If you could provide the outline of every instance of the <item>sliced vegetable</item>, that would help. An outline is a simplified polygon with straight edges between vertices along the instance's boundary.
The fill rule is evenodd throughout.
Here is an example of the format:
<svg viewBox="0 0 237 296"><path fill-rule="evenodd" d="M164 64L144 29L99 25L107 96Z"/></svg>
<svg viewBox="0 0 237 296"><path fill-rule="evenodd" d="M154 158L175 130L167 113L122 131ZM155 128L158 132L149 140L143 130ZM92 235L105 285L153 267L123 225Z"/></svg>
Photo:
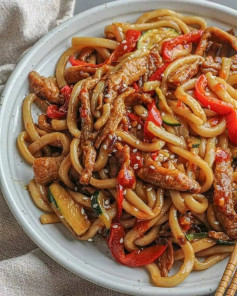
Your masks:
<svg viewBox="0 0 237 296"><path fill-rule="evenodd" d="M147 127L149 121L153 122L156 126L160 127L162 124L162 118L159 111L156 106L155 103L155 101L154 101L148 105L148 114L144 127L144 135L146 139L151 140L156 137L150 132L149 131Z"/></svg>
<svg viewBox="0 0 237 296"><path fill-rule="evenodd" d="M204 106L221 115L225 115L226 117L227 128L229 136L229 138L232 144L237 145L237 112L234 108L230 103L227 103L216 98L211 96L205 92L205 89L207 85L207 79L205 75L203 73L198 79L196 83L195 90L196 96L200 103Z"/></svg>
<svg viewBox="0 0 237 296"><path fill-rule="evenodd" d="M181 126L180 122L175 119L173 115L163 112L162 113L162 119L165 124L172 126Z"/></svg>
<svg viewBox="0 0 237 296"><path fill-rule="evenodd" d="M107 229L109 229L111 224L112 219L106 211L104 207L105 203L106 200L104 195L102 192L102 191L97 190L91 197L91 206L95 212L104 223Z"/></svg>
<svg viewBox="0 0 237 296"><path fill-rule="evenodd" d="M221 115L225 115L231 112L233 108L232 105L226 103L208 94L205 89L207 85L207 79L205 75L203 73L198 79L195 86L195 93L198 101L205 107Z"/></svg>
<svg viewBox="0 0 237 296"><path fill-rule="evenodd" d="M189 33L176 37L168 41L165 41L162 46L162 50L163 58L168 61L172 61L172 51L176 46L180 45L184 45L188 43L194 42L198 42L200 39L203 33L203 31L201 30L194 30Z"/></svg>
<svg viewBox="0 0 237 296"><path fill-rule="evenodd" d="M237 243L234 241L224 241L219 239L218 241L217 239L217 244L220 245L234 245Z"/></svg>
<svg viewBox="0 0 237 296"><path fill-rule="evenodd" d="M186 235L187 240L192 241L196 239L200 239L209 237L207 232L202 232L200 233L191 233ZM216 241L218 245L235 245L235 241L226 241L219 239L216 240ZM214 237L213 239L215 240Z"/></svg>
<svg viewBox="0 0 237 296"><path fill-rule="evenodd" d="M188 241L192 241L192 240L204 238L208 237L208 233L207 232L203 232L201 233L194 233L186 234L186 237Z"/></svg>
<svg viewBox="0 0 237 296"><path fill-rule="evenodd" d="M153 73L149 78L148 80L151 81L159 80L159 82L162 78L162 75L167 67L168 67L170 63L166 63L160 67L154 72Z"/></svg>
<svg viewBox="0 0 237 296"><path fill-rule="evenodd" d="M117 61L120 56L122 56L127 53L131 52L136 48L138 39L139 39L141 35L141 31L132 30L128 30L126 33L126 37L124 41L118 45L118 46L113 52L107 62L107 64L110 64Z"/></svg>
<svg viewBox="0 0 237 296"><path fill-rule="evenodd" d="M130 153L130 164L132 168L136 171L137 170L143 166L143 163L144 159L142 155L139 151L137 151L137 149L135 149L131 150ZM133 150L136 150L136 151L135 153Z"/></svg>
<svg viewBox="0 0 237 296"><path fill-rule="evenodd" d="M229 114L226 115L226 119L227 127L229 138L231 142L233 145L237 145L237 112L236 110L232 110Z"/></svg>
<svg viewBox="0 0 237 296"><path fill-rule="evenodd" d="M122 225L118 224L113 224L111 228L108 244L112 254L117 261L124 265L131 267L136 267L143 266L145 265L153 262L157 259L163 254L166 249L167 245L157 245L143 249L144 250L137 250L132 252L128 254L125 254L123 241L125 234L124 228Z"/></svg>
<svg viewBox="0 0 237 296"><path fill-rule="evenodd" d="M90 222L88 218L85 214L83 207L75 201L69 193L57 182L56 182L49 185L48 199L53 210L70 231L77 236L81 235L87 231L90 225Z"/></svg>
<svg viewBox="0 0 237 296"><path fill-rule="evenodd" d="M59 107L56 105L52 105L48 106L46 113L47 116L52 119L60 119L66 116L68 108L70 98L72 90L72 89L69 85L65 85L60 91L62 95L63 93L64 99L64 104L60 107Z"/></svg>
<svg viewBox="0 0 237 296"><path fill-rule="evenodd" d="M191 137L187 139L188 145L188 147L194 148L198 148L201 142L201 140L199 138L195 137Z"/></svg>
<svg viewBox="0 0 237 296"><path fill-rule="evenodd" d="M52 205L53 203L55 207L59 210L60 210L55 199L54 198L53 193L52 195L50 188L48 191L48 200Z"/></svg>
<svg viewBox="0 0 237 296"><path fill-rule="evenodd" d="M145 48L150 49L156 44L165 39L172 38L173 38L179 35L179 33L175 30L171 28L165 27L161 27L163 28L151 29L147 31L143 34L142 35L138 41L137 47L138 49Z"/></svg>
<svg viewBox="0 0 237 296"><path fill-rule="evenodd" d="M98 68L102 66L108 62L106 61L104 62L99 64L95 64L89 63L79 60L75 59L74 56L70 56L68 61L70 62L72 66L81 66L85 67Z"/></svg>

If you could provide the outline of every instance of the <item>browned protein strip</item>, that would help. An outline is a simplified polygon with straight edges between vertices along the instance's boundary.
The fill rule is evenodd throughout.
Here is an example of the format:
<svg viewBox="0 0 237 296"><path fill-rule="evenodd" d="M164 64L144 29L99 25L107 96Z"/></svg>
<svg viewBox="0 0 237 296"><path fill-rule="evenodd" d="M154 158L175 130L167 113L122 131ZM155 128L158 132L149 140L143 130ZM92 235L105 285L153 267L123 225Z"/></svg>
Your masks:
<svg viewBox="0 0 237 296"><path fill-rule="evenodd" d="M36 183L43 185L46 185L50 183L59 179L59 177L58 173L61 162L58 158L50 157L39 157L41 158L36 158L33 163L33 167L34 175Z"/></svg>
<svg viewBox="0 0 237 296"><path fill-rule="evenodd" d="M164 253L159 257L158 261L158 265L161 272L161 276L163 277L167 277L169 272L171 269L174 263L174 251L172 241L172 239L167 239L166 241L167 247Z"/></svg>
<svg viewBox="0 0 237 296"><path fill-rule="evenodd" d="M204 32L197 47L195 54L198 55L203 56L206 50L208 45L209 39L213 37L213 36L219 40L229 43L233 49L237 51L237 38L234 36L216 27L208 27Z"/></svg>
<svg viewBox="0 0 237 296"><path fill-rule="evenodd" d="M178 71L171 73L171 74L168 79L169 83L175 86L178 86L184 83L190 79L195 75L197 74L199 67L199 62L198 59L195 63L191 64L183 65Z"/></svg>
<svg viewBox="0 0 237 296"><path fill-rule="evenodd" d="M125 83L123 84L129 85L136 81L147 71L147 66L148 58L149 57L145 56L144 57L132 59L131 61L126 62L118 72L111 74L109 78L110 80L114 85L115 86L120 84L121 83Z"/></svg>
<svg viewBox="0 0 237 296"><path fill-rule="evenodd" d="M77 66L72 66L74 67L70 67L65 70L65 77L66 81L70 84L72 84L76 83L81 80L89 77L89 76L94 74L96 70L96 68L89 67Z"/></svg>
<svg viewBox="0 0 237 296"><path fill-rule="evenodd" d="M176 169L168 169L157 165L157 163L150 158L146 158L143 167L138 170L137 174L140 178L146 182L165 189L173 189L179 191L188 191L192 193L196 193L200 192L201 187L197 181L190 179L183 173Z"/></svg>
<svg viewBox="0 0 237 296"><path fill-rule="evenodd" d="M214 184L214 189L213 206L216 217L226 234L233 239L237 239L237 214L234 209L234 205L233 196L232 189L233 191L232 185L233 169L231 165L231 156L229 159L221 162L216 162ZM228 153L230 156L229 150L225 150L225 153ZM220 200L223 201L225 202L220 202Z"/></svg>
<svg viewBox="0 0 237 296"><path fill-rule="evenodd" d="M97 150L101 144L104 140L109 134L113 134L116 130L126 111L124 101L130 94L134 93L135 90L132 88L128 88L127 90L120 95L114 100L110 117L107 122L101 133L99 135L95 143L95 146Z"/></svg>
<svg viewBox="0 0 237 296"><path fill-rule="evenodd" d="M85 185L89 184L90 179L95 165L96 153L93 143L90 139L91 134L93 130L93 118L91 113L90 104L90 97L89 90L94 88L97 83L98 83L98 79L92 79L87 81L86 81L82 88L81 95L80 93L81 103L81 145L85 159L85 162L83 171L79 181L81 184L85 184Z"/></svg>
<svg viewBox="0 0 237 296"><path fill-rule="evenodd" d="M28 78L29 76L30 87L33 89L34 93L42 99L49 101L50 103L57 104L63 104L64 102L64 98L60 93L59 89L57 86L56 81L54 77L51 77L47 78L39 75L36 71L32 71L33 72L30 72Z"/></svg>

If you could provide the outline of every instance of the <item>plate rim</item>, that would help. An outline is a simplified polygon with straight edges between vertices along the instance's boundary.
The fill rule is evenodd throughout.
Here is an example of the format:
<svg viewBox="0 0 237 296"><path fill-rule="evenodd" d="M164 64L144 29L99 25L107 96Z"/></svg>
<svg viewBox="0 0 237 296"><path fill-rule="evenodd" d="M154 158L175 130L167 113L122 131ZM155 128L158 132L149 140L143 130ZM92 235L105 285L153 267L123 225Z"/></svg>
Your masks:
<svg viewBox="0 0 237 296"><path fill-rule="evenodd" d="M38 234L30 224L28 224L24 215L15 205L13 197L11 197L11 190L10 185L8 185L7 177L4 173L3 162L4 156L0 149L0 186L4 197L11 211L18 223L39 248L44 251L47 255L68 270L85 279L96 284L110 289L124 293L130 293L136 295L153 295L155 287L156 293L162 293L163 296L168 295L185 295L190 296L190 287L185 287L165 288L150 286L142 288L142 291L134 285L129 286L119 283L106 281L103 276L95 275L85 268L77 269L65 258L60 256L60 254L56 253L53 247L44 242L42 238ZM4 125L3 114L6 112L7 104L15 80L18 76L24 66L33 55L40 45L46 43L51 37L80 19L95 12L105 9L106 7L111 8L124 5L130 2L144 2L144 0L119 0L110 2L93 7L74 16L51 30L34 44L22 57L11 74L3 90L0 100L1 104L2 104L0 112L0 143L2 146L2 130ZM218 4L204 0L168 0L169 3L186 3L184 2L205 6L203 7L213 8L229 14L237 18L237 11L231 8ZM210 287L207 288L203 287L199 287L198 295L203 295L210 292ZM176 294L174 289L179 289L181 294ZM153 0L149 2L164 2L161 0Z"/></svg>

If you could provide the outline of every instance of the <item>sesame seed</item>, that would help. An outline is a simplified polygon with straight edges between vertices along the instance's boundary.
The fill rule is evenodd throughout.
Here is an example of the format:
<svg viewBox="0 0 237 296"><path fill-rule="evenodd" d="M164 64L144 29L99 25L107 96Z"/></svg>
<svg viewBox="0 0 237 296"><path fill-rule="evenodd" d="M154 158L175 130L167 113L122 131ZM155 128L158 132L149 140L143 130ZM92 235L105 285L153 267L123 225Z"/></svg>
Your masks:
<svg viewBox="0 0 237 296"><path fill-rule="evenodd" d="M120 27L118 27L118 29L121 33L122 32L122 28Z"/></svg>
<svg viewBox="0 0 237 296"><path fill-rule="evenodd" d="M90 242L92 242L92 239L90 238L87 240Z"/></svg>
<svg viewBox="0 0 237 296"><path fill-rule="evenodd" d="M110 98L112 96L109 94L107 94L103 97Z"/></svg>
<svg viewBox="0 0 237 296"><path fill-rule="evenodd" d="M136 164L132 167L135 169L138 169L138 164Z"/></svg>
<svg viewBox="0 0 237 296"><path fill-rule="evenodd" d="M168 174L166 177L166 180L170 179L169 178Z"/></svg>
<svg viewBox="0 0 237 296"><path fill-rule="evenodd" d="M124 83L123 86L125 88L128 86Z"/></svg>
<svg viewBox="0 0 237 296"><path fill-rule="evenodd" d="M128 48L126 44L124 47L124 51L125 50Z"/></svg>
<svg viewBox="0 0 237 296"><path fill-rule="evenodd" d="M152 165L150 165L151 170L152 169L154 169L156 168Z"/></svg>
<svg viewBox="0 0 237 296"><path fill-rule="evenodd" d="M114 229L118 228L118 226L116 223L114 226L113 224L113 228L116 228Z"/></svg>
<svg viewBox="0 0 237 296"><path fill-rule="evenodd" d="M139 160L140 160L140 156L136 156L136 159Z"/></svg>
<svg viewBox="0 0 237 296"><path fill-rule="evenodd" d="M130 125L127 127L130 129L133 127Z"/></svg>
<svg viewBox="0 0 237 296"><path fill-rule="evenodd" d="M108 154L108 157L111 157L112 155L113 154Z"/></svg>
<svg viewBox="0 0 237 296"><path fill-rule="evenodd" d="M122 237L120 240L120 243L124 243L122 242L124 241Z"/></svg>
<svg viewBox="0 0 237 296"><path fill-rule="evenodd" d="M108 170L106 169L103 170L105 171L103 172L108 173Z"/></svg>
<svg viewBox="0 0 237 296"><path fill-rule="evenodd" d="M152 190L152 187L148 188L147 189L148 192Z"/></svg>
<svg viewBox="0 0 237 296"><path fill-rule="evenodd" d="M135 153L137 152L137 149L135 149L131 150Z"/></svg>
<svg viewBox="0 0 237 296"><path fill-rule="evenodd" d="M175 158L175 155L171 155L170 158L173 159Z"/></svg>
<svg viewBox="0 0 237 296"><path fill-rule="evenodd" d="M127 192L126 189L123 191L123 195L126 195Z"/></svg>
<svg viewBox="0 0 237 296"><path fill-rule="evenodd" d="M163 112L160 114L163 116L165 116L165 113Z"/></svg>
<svg viewBox="0 0 237 296"><path fill-rule="evenodd" d="M105 200L105 204L108 205L109 204L109 200Z"/></svg>
<svg viewBox="0 0 237 296"><path fill-rule="evenodd" d="M60 217L59 215L60 219L61 219L65 218L61 215Z"/></svg>
<svg viewBox="0 0 237 296"><path fill-rule="evenodd" d="M94 204L93 207L94 208L98 207L98 204Z"/></svg>
<svg viewBox="0 0 237 296"><path fill-rule="evenodd" d="M84 215L85 213L85 211L82 207L81 212L81 214Z"/></svg>
<svg viewBox="0 0 237 296"><path fill-rule="evenodd" d="M139 210L137 208L133 208L135 209L133 210L138 212Z"/></svg>
<svg viewBox="0 0 237 296"><path fill-rule="evenodd" d="M161 77L164 77L164 73L163 74L162 72Z"/></svg>
<svg viewBox="0 0 237 296"><path fill-rule="evenodd" d="M115 149L112 151L114 153L118 151Z"/></svg>
<svg viewBox="0 0 237 296"><path fill-rule="evenodd" d="M118 140L121 141L122 141L122 139L119 135Z"/></svg>
<svg viewBox="0 0 237 296"><path fill-rule="evenodd" d="M136 140L136 144L139 144L141 142L138 140Z"/></svg>
<svg viewBox="0 0 237 296"><path fill-rule="evenodd" d="M207 106L209 110L210 108L211 110L211 106L210 105Z"/></svg>
<svg viewBox="0 0 237 296"><path fill-rule="evenodd" d="M113 137L110 133L109 138L111 141L113 138Z"/></svg>
<svg viewBox="0 0 237 296"><path fill-rule="evenodd" d="M107 145L103 145L103 149L107 150L105 149L107 149Z"/></svg>
<svg viewBox="0 0 237 296"><path fill-rule="evenodd" d="M125 44L126 42L126 40L124 40L120 43Z"/></svg>
<svg viewBox="0 0 237 296"><path fill-rule="evenodd" d="M141 128L141 124L138 124L137 129L140 130Z"/></svg>
<svg viewBox="0 0 237 296"><path fill-rule="evenodd" d="M78 187L75 187L74 190L77 191L78 191Z"/></svg>
<svg viewBox="0 0 237 296"><path fill-rule="evenodd" d="M88 200L88 197L83 197L83 200Z"/></svg>

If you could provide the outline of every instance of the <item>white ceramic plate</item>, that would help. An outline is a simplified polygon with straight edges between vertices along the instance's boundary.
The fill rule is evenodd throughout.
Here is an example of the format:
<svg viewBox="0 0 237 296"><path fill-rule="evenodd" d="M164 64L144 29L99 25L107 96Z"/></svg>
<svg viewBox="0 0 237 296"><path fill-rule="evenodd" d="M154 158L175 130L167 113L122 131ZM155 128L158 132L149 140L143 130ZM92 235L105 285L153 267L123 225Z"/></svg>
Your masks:
<svg viewBox="0 0 237 296"><path fill-rule="evenodd" d="M152 286L149 280L149 276L145 269L133 269L117 264L112 258L104 242L98 239L92 242L79 242L73 238L63 225L41 225L39 221L40 212L32 202L24 187L32 177L33 173L31 167L22 161L16 147L16 139L22 128L21 108L23 99L29 91L27 75L33 69L44 75L48 76L54 73L56 62L60 55L70 44L71 36L102 36L105 25L109 24L114 21L133 21L144 12L160 8L169 8L183 13L204 16L209 25L216 25L224 29L237 26L237 12L226 7L204 1L193 1L148 0L134 1L127 0L114 2L96 7L80 14L51 31L31 48L18 65L8 81L2 96L2 106L0 124L1 145L0 158L1 182L2 189L11 210L18 221L27 233L34 241L41 248L51 257L66 268L78 275L97 284L119 291L135 295L144 295L148 296L155 295L186 295L190 296L207 294L215 290L224 268L226 262L222 262L204 272L193 272L182 284L175 288L159 288Z"/></svg>

